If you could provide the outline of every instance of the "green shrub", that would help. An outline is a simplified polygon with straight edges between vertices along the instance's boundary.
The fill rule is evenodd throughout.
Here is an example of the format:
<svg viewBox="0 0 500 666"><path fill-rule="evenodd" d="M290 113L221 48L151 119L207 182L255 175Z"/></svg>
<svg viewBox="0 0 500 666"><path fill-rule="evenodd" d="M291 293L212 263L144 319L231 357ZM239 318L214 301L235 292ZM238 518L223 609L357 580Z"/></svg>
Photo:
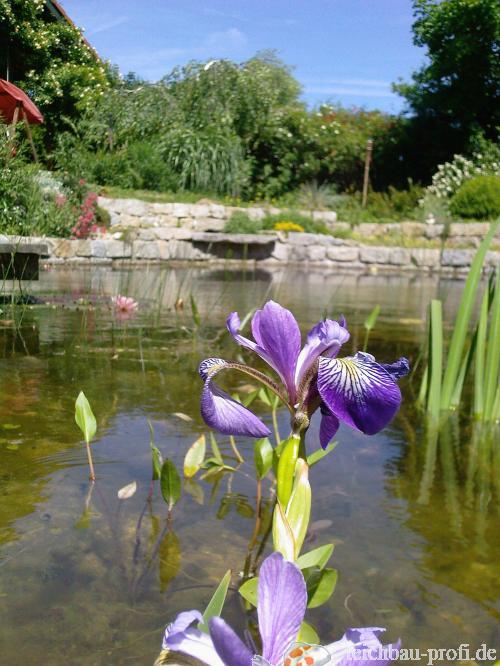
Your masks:
<svg viewBox="0 0 500 666"><path fill-rule="evenodd" d="M456 193L452 198L450 202L450 211L454 216L466 218L485 219L496 217L500 214L500 176L489 175L491 176L478 176L463 183Z"/></svg>
<svg viewBox="0 0 500 666"><path fill-rule="evenodd" d="M238 211L234 213L226 223L224 229L225 233L234 233L255 234L261 232L263 227L262 220L251 220L246 213Z"/></svg>
<svg viewBox="0 0 500 666"><path fill-rule="evenodd" d="M25 163L20 157L8 158L0 145L0 233L17 236L43 235L65 237L69 236L77 217L76 210L69 200L67 196L44 191L41 184L42 180L40 169L33 165Z"/></svg>

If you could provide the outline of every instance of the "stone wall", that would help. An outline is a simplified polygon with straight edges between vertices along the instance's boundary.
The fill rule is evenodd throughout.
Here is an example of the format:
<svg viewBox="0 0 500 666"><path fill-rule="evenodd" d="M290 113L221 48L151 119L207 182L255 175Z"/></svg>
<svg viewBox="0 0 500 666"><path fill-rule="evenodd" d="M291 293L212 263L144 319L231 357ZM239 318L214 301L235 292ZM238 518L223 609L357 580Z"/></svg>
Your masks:
<svg viewBox="0 0 500 666"><path fill-rule="evenodd" d="M489 224L453 224L445 231L442 226L411 222L392 224L361 224L354 228L354 237L349 224L336 221L335 212L314 212L312 216L328 225L332 235L303 233L265 232L258 234L227 234L222 231L225 222L235 210L243 210L255 220L269 212L279 214L277 209L250 208L238 209L211 203L185 204L158 204L132 200L116 200L100 198L99 204L110 213L112 229L102 237L86 240L42 239L48 247L47 264L71 264L88 263L109 265L126 263L161 262L247 262L260 265L277 265L292 264L351 269L359 271L443 271L462 274L469 268L478 245L488 230ZM487 254L486 266L500 266L497 236L495 249ZM41 239L21 239L36 242Z"/></svg>

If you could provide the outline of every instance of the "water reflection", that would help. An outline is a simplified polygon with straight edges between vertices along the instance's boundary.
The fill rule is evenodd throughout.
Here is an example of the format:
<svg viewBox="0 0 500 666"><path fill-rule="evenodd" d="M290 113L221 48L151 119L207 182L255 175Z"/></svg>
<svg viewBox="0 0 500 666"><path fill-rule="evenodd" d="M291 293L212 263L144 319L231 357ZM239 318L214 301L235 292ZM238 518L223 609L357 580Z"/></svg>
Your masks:
<svg viewBox="0 0 500 666"><path fill-rule="evenodd" d="M157 446L180 467L185 450L205 429L198 412L198 360L214 353L231 359L240 354L221 327L228 312L237 308L242 315L271 296L294 310L304 331L324 313L345 315L352 331L353 350L363 343L362 321L377 302L382 313L370 339L370 350L388 360L404 354L414 360L424 333L425 308L430 298L440 296L450 316L459 299L461 283L434 277L353 275L318 271L166 269L145 267L139 271L55 270L44 274L34 289L49 304L24 310L22 320L0 326L1 373L0 406L0 636L2 663L16 665L44 657L46 664L105 664L152 663L157 653L164 623L182 609L204 607L225 570L242 571L255 527L257 493L249 461L234 473L185 483L183 497L168 523L166 508L157 487L150 498L151 467L147 418L153 422ZM327 639L338 638L346 626L389 626L389 641L401 635L407 647L452 646L461 642L495 644L497 565L500 555L498 523L499 453L493 433L489 437L455 417L439 436L426 433L413 406L415 398L412 380L405 381L405 406L391 427L371 439L342 427L337 449L311 472L315 500L308 546L336 542L332 565L340 571L339 584L329 606L311 612L310 619ZM90 398L98 420L98 438L93 448L99 482L89 496L85 452L73 421L74 399L81 388ZM140 312L127 322L117 322L108 306L110 297L120 291L140 301ZM228 601L228 615L235 627L247 621L237 594ZM269 526L269 485L265 485L258 539L264 539ZM117 490L133 480L138 482L138 492L124 503L117 500ZM219 446L229 465L237 466L228 438L220 438ZM201 315L201 326L194 325L189 302L193 294ZM252 442L237 441L245 460L252 460ZM309 434L310 446L316 446L318 425L315 419ZM289 426L287 413L279 413L279 427L284 434ZM228 389L244 391L237 378L228 377ZM174 302L182 297L185 310L175 311ZM257 403L270 427L272 420Z"/></svg>

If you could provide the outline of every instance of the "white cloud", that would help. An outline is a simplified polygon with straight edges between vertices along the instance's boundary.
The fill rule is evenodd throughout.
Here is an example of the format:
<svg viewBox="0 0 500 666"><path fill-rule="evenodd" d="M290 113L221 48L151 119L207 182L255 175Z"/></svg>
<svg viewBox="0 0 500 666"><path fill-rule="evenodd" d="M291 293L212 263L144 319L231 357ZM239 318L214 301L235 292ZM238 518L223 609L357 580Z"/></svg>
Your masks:
<svg viewBox="0 0 500 666"><path fill-rule="evenodd" d="M91 30L87 33L87 37L88 37L107 31L124 24L129 22L129 18L125 16L122 16L102 24Z"/></svg>
<svg viewBox="0 0 500 666"><path fill-rule="evenodd" d="M247 43L247 39L243 32L236 28L229 28L229 29L222 31L210 33L205 39L201 48L207 48L223 46L239 47L244 45Z"/></svg>

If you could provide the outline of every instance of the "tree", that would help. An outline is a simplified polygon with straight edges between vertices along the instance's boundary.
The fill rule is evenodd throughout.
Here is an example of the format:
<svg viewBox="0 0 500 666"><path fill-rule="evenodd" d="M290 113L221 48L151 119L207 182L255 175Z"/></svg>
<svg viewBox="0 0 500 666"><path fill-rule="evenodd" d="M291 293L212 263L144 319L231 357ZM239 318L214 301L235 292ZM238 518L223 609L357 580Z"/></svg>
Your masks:
<svg viewBox="0 0 500 666"><path fill-rule="evenodd" d="M498 110L500 13L498 0L413 0L415 22L413 26L414 43L418 46L427 48L428 63L413 74L411 83L398 83L394 87L405 99L418 120L418 124L435 137L440 135L445 159L454 153L467 151L472 138L479 133L491 139L495 139L499 122Z"/></svg>
<svg viewBox="0 0 500 666"><path fill-rule="evenodd" d="M52 4L44 0L0 0L0 77L8 72L11 80L25 89L44 113L48 136L63 125L65 117L74 118L87 108L93 107L113 79L113 74L108 65L102 62L77 29L68 19L51 10Z"/></svg>

